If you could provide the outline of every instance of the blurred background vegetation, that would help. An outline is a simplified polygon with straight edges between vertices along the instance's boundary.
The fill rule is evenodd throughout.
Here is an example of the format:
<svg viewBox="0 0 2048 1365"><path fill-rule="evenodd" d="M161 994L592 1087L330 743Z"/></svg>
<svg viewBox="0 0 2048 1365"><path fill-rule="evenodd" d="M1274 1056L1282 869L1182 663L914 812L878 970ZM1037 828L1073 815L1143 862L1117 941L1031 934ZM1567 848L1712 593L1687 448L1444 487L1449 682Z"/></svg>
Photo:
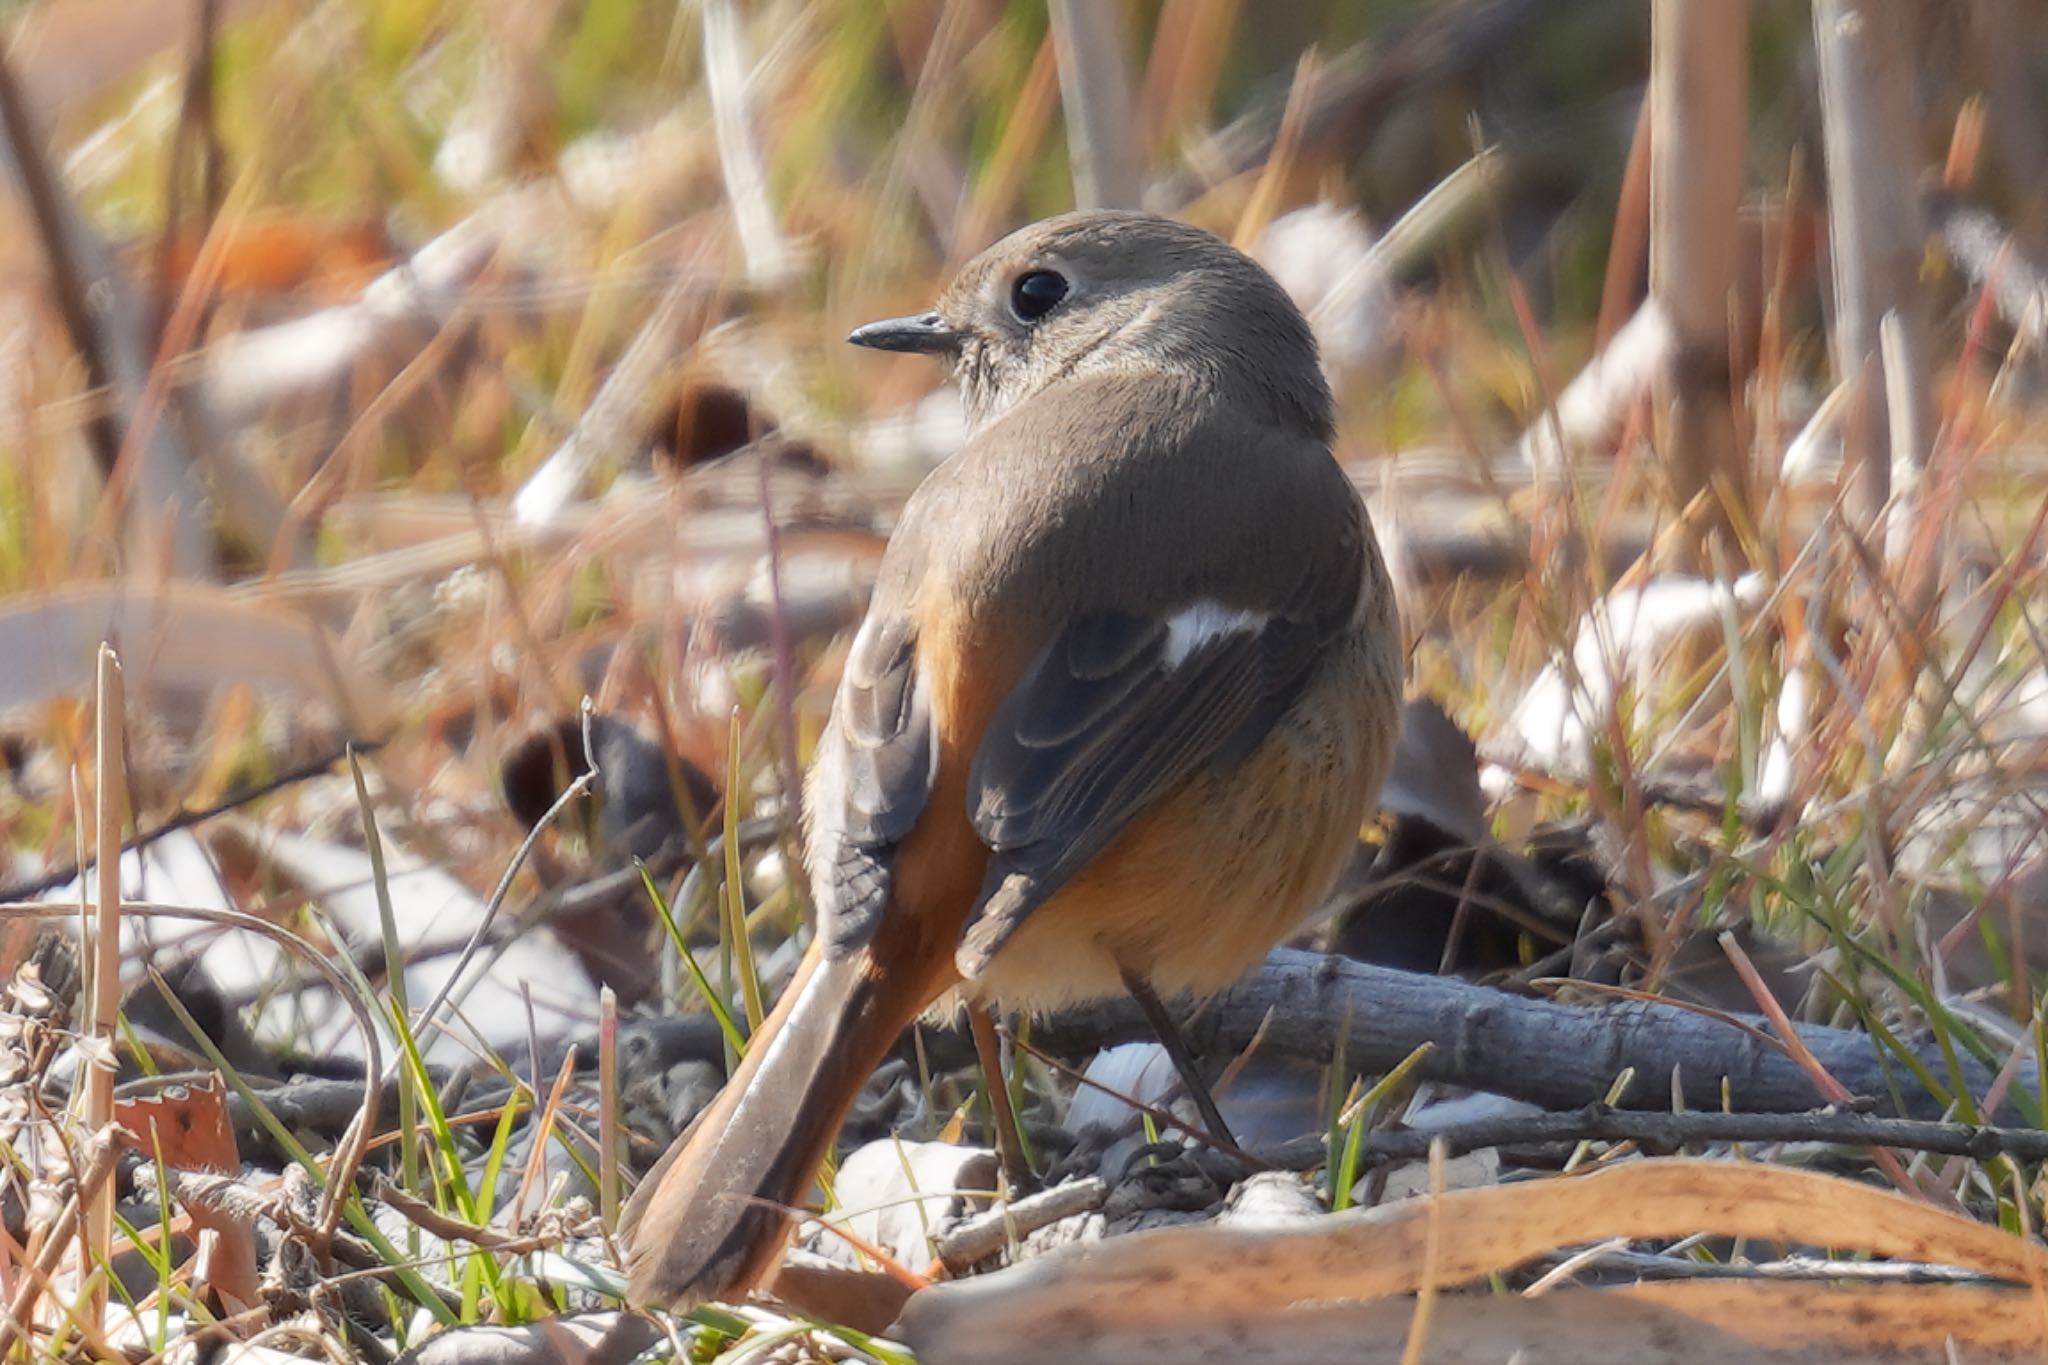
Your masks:
<svg viewBox="0 0 2048 1365"><path fill-rule="evenodd" d="M589 1033L600 984L653 1015L701 992L649 944L670 939L736 1017L751 973L773 984L803 932L791 799L896 506L962 430L936 366L844 347L851 325L924 307L951 269L1013 226L1090 201L1145 207L1197 222L1257 254L1313 316L1340 401L1340 445L1402 576L1413 682L1473 743L1415 754L1357 870L1399 880L1400 820L1469 804L1471 843L1533 853L1560 834L1600 872L1565 924L1509 919L1481 970L1582 972L1581 937L1614 916L1612 983L1669 991L1699 929L1765 929L1804 1018L1930 1028L1992 1067L2040 1045L2048 619L2042 615L2048 227L2048 29L2034 0L1742 6L1735 0L682 0L44 0L0 6L11 37L0 79L11 195L0 235L0 876L10 896L65 895L94 829L151 835L122 873L126 894L241 910L355 960L381 992L412 974L416 1010L470 934L535 943L469 1041L531 1105L548 1078L503 1056ZM266 1049L302 1060L349 1047L355 1022L289 961L206 959L214 990ZM125 806L93 776L92 650L107 638L128 662ZM585 695L610 724L605 801L520 849L573 773ZM2038 1193L1971 1185L1971 1211L2009 1224L2038 1217ZM1844 345L1842 318L1889 316L1895 346ZM131 927L131 975L187 951ZM681 918L664 933L630 864L639 856ZM337 757L346 742L374 745L363 800ZM0 977L30 953L25 919L0 935ZM1341 947L1371 899L1357 880L1339 898ZM371 866L366 806L397 872ZM442 1198L455 1171L407 1179Z"/></svg>

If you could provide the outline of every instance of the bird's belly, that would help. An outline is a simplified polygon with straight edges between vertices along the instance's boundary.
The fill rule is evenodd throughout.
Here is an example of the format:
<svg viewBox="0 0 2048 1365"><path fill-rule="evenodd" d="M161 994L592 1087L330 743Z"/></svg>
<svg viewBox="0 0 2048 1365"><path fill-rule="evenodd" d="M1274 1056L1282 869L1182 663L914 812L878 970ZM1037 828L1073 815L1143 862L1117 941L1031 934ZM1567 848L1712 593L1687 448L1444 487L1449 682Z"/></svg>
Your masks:
<svg viewBox="0 0 2048 1365"><path fill-rule="evenodd" d="M1126 831L1059 893L1035 911L978 978L964 984L963 993L1009 1010L1045 1011L1071 1002L1121 994L1124 968L1149 981L1162 996L1215 992L1256 963L1322 900L1351 850L1385 776L1398 726L1398 677L1367 656L1386 647L1355 636L1356 658L1326 658L1315 682L1261 747L1230 772L1199 774Z"/></svg>

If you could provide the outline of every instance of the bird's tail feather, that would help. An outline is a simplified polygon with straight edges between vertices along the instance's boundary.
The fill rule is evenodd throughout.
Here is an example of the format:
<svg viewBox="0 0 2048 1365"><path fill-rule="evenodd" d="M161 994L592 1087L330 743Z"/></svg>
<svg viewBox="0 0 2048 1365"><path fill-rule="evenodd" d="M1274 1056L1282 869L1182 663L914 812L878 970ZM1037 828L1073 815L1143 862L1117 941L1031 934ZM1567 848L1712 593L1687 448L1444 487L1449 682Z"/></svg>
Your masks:
<svg viewBox="0 0 2048 1365"><path fill-rule="evenodd" d="M791 985L750 1042L746 1057L727 1085L643 1181L624 1212L629 1245L629 1298L635 1305L688 1308L710 1300L735 1298L761 1281L777 1263L799 1206L837 1130L861 1089L923 1002L915 988L887 979L867 950L828 960L814 942Z"/></svg>

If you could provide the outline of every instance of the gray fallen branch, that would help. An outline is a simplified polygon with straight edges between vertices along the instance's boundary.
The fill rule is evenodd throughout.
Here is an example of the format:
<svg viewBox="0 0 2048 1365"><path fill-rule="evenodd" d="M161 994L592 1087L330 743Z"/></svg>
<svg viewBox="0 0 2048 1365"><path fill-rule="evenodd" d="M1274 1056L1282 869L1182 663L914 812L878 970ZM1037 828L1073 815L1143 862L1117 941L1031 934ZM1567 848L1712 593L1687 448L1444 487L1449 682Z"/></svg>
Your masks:
<svg viewBox="0 0 2048 1365"><path fill-rule="evenodd" d="M1416 1070L1419 1077L1519 1098L1554 1110L1574 1109L1611 1099L1618 1108L1671 1110L1676 1089L1690 1105L1750 1113L1802 1113L1826 1102L1813 1081L1769 1036L1769 1025L1759 1016L1711 1016L1662 1002L1623 1000L1577 1005L1518 996L1452 979L1412 974L1303 951L1282 949L1261 968L1198 1010L1185 1029L1191 1046L1202 1056L1232 1055L1259 1038L1262 1052L1328 1063L1343 1033L1346 1064L1361 1073L1385 1072L1426 1043L1433 1045ZM1800 1027L1800 1036L1826 1071L1876 1113L1923 1119L1941 1119L1947 1108L1862 1032L1814 1025ZM1135 1003L1118 999L1060 1013L1033 1026L1032 1043L1050 1052L1071 1054L1151 1036ZM1941 1085L1963 1084L1981 1100L1993 1083L1992 1071L1965 1054L1954 1077L1936 1044L1915 1045L1918 1060ZM2021 1124L2029 1118L2010 1096L1990 1119ZM2037 1089L2036 1069L2022 1066L2011 1091ZM1610 1097L1625 1071L1630 1081Z"/></svg>

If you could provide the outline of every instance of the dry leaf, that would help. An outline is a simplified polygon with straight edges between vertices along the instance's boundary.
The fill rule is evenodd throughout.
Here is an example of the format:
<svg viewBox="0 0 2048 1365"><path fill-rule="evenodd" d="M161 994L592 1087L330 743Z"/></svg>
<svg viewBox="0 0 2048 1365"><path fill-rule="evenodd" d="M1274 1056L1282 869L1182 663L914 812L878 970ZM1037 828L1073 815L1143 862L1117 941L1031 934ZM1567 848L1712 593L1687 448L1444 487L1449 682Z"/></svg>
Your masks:
<svg viewBox="0 0 2048 1365"><path fill-rule="evenodd" d="M336 302L355 295L390 265L390 246L381 222L374 219L331 220L274 212L225 221L212 230L219 236L218 275L210 282L218 294L281 295L295 293L318 302ZM172 289L184 289L205 244L189 230L172 238L162 266ZM131 253L130 267L139 279L158 267L155 255L161 244L153 241Z"/></svg>
<svg viewBox="0 0 2048 1365"><path fill-rule="evenodd" d="M127 1145L172 1169L232 1173L240 1170L240 1159L219 1078L215 1074L198 1084L166 1087L157 1094L116 1100L114 1118L120 1129L134 1138Z"/></svg>

